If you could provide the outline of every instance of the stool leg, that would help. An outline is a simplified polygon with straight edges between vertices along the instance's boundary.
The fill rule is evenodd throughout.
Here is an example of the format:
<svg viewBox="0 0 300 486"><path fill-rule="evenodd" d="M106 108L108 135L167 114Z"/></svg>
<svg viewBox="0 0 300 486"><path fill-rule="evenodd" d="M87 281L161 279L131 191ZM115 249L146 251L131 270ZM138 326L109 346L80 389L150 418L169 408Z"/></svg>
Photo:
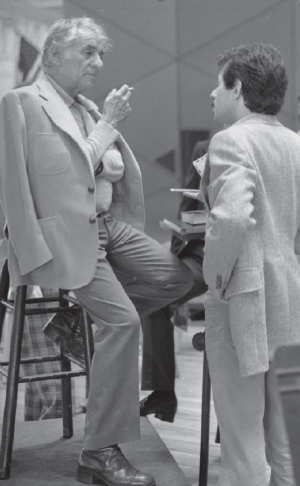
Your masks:
<svg viewBox="0 0 300 486"><path fill-rule="evenodd" d="M62 410L63 432L63 438L71 438L73 435L72 405L72 391L71 380L70 376L62 379ZM62 341L61 346L62 359L61 364L61 371L65 372L67 371L71 371L71 364L69 360L64 357L64 344Z"/></svg>
<svg viewBox="0 0 300 486"><path fill-rule="evenodd" d="M63 438L71 438L73 435L72 405L72 394L71 377L67 377L62 379L62 410L63 432ZM61 353L62 357L61 364L61 371L71 371L71 364L69 360L65 357L64 348L64 344L62 340L61 345ZM65 292L59 289L59 296L60 306L67 307L68 305L67 301L62 297Z"/></svg>
<svg viewBox="0 0 300 486"><path fill-rule="evenodd" d="M92 329L90 316L87 313L82 307L81 309L81 315L82 321L81 319L82 334L84 346L85 355L86 369L87 374L86 379L86 396L88 396L89 385L90 381L90 371L91 363L94 351L94 346Z"/></svg>
<svg viewBox="0 0 300 486"><path fill-rule="evenodd" d="M206 353L204 350L203 363L203 372L202 395L201 427L200 459L199 480L199 486L207 486L208 474L209 444L209 431L210 409L210 404L211 384L208 365Z"/></svg>
<svg viewBox="0 0 300 486"><path fill-rule="evenodd" d="M7 259L2 266L0 282L0 343L2 339L2 333L4 320L6 312L6 308L1 302L2 299L7 299L9 288L9 279L8 264Z"/></svg>
<svg viewBox="0 0 300 486"><path fill-rule="evenodd" d="M19 372L21 357L21 349L24 326L27 286L19 286L16 291L15 306L10 351L8 375L7 380L5 405L3 418L2 433L0 456L0 479L8 479L10 476L10 470L14 435L17 400L19 377Z"/></svg>

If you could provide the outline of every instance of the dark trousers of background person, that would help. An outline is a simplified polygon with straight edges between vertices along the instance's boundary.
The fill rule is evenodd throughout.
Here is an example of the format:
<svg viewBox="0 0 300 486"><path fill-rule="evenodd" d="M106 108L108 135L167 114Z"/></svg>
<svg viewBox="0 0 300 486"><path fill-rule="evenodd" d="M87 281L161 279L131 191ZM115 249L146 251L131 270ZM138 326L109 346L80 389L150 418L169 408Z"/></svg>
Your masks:
<svg viewBox="0 0 300 486"><path fill-rule="evenodd" d="M142 371L141 390L169 391L173 391L175 384L175 365L174 326L171 320L173 313L170 305L152 314L148 317L142 319L143 343ZM172 237L170 250L185 262L192 270L194 282L193 286L189 292L175 303L179 305L184 303L192 298L200 295L206 292L207 287L204 281L202 272L203 252L204 240L196 240L190 241L185 244L178 238ZM204 204L197 200L185 197L184 196L179 207L178 216L180 216L180 212L204 209ZM192 189L198 189L200 184L200 177L191 163L187 175L185 187ZM195 145L192 156L192 162L207 153L209 141L201 141Z"/></svg>
<svg viewBox="0 0 300 486"><path fill-rule="evenodd" d="M175 363L174 326L171 320L173 314L171 306L167 306L162 309L141 320L143 335L142 381L141 386L141 390L172 391L175 387ZM178 256L189 266L193 273L194 283L190 291L182 298L176 302L176 305L180 305L197 296L201 295L206 292L207 287L204 281L202 272L203 252L204 241L200 240L194 242Z"/></svg>

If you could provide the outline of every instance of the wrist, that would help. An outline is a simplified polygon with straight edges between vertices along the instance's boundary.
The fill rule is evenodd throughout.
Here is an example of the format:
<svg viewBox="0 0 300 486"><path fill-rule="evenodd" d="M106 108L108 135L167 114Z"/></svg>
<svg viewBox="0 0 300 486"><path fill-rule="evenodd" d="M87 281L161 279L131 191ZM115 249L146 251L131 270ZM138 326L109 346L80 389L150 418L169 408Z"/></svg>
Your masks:
<svg viewBox="0 0 300 486"><path fill-rule="evenodd" d="M104 115L103 117L102 115L102 121L103 121L115 128L117 124L117 121L112 119L108 118Z"/></svg>
<svg viewBox="0 0 300 486"><path fill-rule="evenodd" d="M95 170L94 172L94 176L97 176L101 174L103 170L103 161L101 160L98 166Z"/></svg>

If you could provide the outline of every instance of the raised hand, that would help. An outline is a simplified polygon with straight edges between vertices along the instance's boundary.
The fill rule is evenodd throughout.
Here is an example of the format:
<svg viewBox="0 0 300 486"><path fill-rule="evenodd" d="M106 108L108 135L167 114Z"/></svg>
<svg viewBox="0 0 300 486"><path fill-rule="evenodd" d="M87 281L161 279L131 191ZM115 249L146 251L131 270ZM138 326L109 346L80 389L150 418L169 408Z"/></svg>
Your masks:
<svg viewBox="0 0 300 486"><path fill-rule="evenodd" d="M128 85L124 85L118 90L114 89L109 93L104 102L102 116L102 120L116 127L117 123L125 119L131 112L131 108L128 101L131 95L131 89Z"/></svg>

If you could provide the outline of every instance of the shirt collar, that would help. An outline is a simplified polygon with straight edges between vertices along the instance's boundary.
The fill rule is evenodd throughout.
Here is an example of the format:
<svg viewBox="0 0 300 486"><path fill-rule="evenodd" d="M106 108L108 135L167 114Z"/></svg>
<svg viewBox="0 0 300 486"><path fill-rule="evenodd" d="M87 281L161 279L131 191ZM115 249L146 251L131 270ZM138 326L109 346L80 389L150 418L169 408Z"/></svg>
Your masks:
<svg viewBox="0 0 300 486"><path fill-rule="evenodd" d="M73 97L72 97L48 74L45 73L45 75L50 83L61 97L67 106L70 108L70 107L74 102L75 101Z"/></svg>

